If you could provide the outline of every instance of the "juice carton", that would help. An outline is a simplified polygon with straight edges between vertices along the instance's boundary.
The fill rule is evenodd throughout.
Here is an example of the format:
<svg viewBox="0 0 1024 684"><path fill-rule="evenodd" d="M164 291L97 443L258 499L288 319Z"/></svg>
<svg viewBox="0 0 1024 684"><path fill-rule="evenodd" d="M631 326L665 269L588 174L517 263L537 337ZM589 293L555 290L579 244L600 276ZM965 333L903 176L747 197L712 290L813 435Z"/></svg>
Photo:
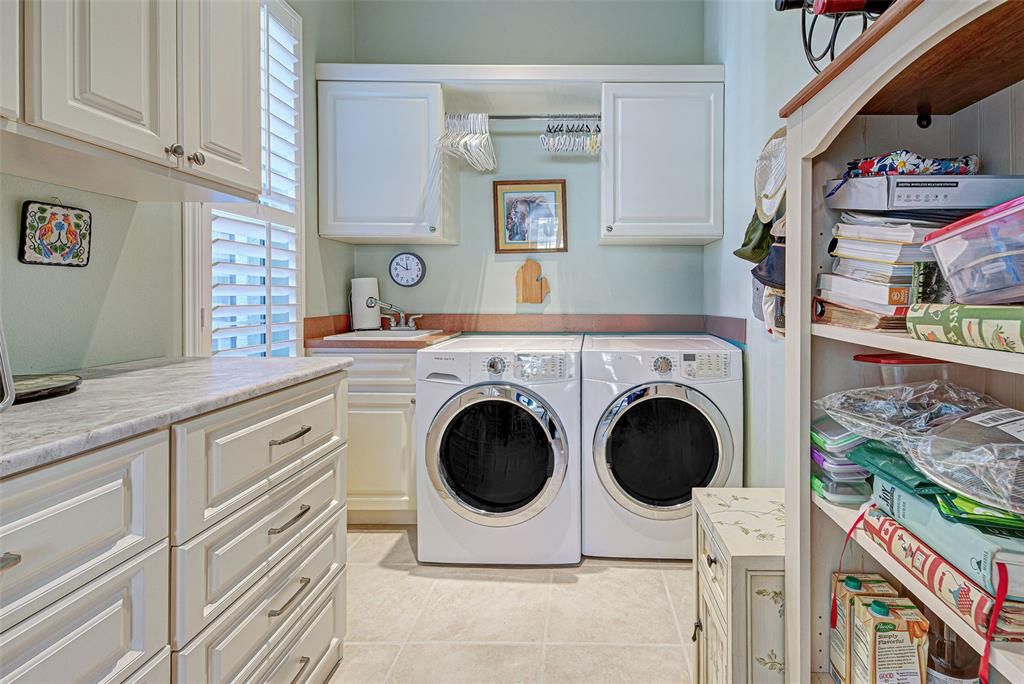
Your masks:
<svg viewBox="0 0 1024 684"><path fill-rule="evenodd" d="M861 598L856 601L854 617L853 642L851 651L852 669L852 684L925 684L927 675L929 622L909 599L879 598Z"/></svg>
<svg viewBox="0 0 1024 684"><path fill-rule="evenodd" d="M832 577L837 599L837 627L830 630L830 661L837 684L849 684L851 676L851 639L853 623L852 615L855 600L859 597L884 597L893 598L898 597L898 593L881 575L869 573L844 573L837 578L837 573L833 573Z"/></svg>

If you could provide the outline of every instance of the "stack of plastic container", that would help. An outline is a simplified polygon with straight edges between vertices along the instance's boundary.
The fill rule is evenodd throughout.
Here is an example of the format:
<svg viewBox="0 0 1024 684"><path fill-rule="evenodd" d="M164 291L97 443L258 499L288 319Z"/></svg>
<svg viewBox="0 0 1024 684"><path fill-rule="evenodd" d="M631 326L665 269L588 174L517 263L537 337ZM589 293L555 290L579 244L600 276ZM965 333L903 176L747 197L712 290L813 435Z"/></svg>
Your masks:
<svg viewBox="0 0 1024 684"><path fill-rule="evenodd" d="M851 432L829 417L825 416L812 422L810 435L812 443L811 450L811 488L815 494L834 504L850 506L858 506L871 498L872 489L867 480L871 473L852 462L845 455L867 439Z"/></svg>

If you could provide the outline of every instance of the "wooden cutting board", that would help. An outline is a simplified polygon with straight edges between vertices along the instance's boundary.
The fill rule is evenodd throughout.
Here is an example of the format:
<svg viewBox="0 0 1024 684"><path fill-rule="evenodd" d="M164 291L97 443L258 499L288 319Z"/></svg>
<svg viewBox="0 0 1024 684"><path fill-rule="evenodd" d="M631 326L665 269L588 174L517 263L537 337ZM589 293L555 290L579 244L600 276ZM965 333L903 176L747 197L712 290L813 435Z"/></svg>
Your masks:
<svg viewBox="0 0 1024 684"><path fill-rule="evenodd" d="M530 303L537 304L542 303L550 292L547 279L541 275L542 271L541 265L534 260L528 258L518 270L515 279L517 295L516 303Z"/></svg>

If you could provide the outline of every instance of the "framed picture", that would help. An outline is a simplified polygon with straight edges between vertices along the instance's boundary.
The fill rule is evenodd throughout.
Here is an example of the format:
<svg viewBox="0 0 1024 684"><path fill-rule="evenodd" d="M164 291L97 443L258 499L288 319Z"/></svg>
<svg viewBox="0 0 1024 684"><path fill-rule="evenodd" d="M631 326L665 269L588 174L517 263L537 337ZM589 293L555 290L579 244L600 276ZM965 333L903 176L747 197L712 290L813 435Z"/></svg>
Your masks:
<svg viewBox="0 0 1024 684"><path fill-rule="evenodd" d="M565 194L565 179L557 180L533 180L493 181L495 230L495 253L567 252L567 232Z"/></svg>
<svg viewBox="0 0 1024 684"><path fill-rule="evenodd" d="M84 209L27 200L22 206L22 216L20 242L18 255L19 261L26 264L58 266L83 267L89 263L92 231L92 213Z"/></svg>

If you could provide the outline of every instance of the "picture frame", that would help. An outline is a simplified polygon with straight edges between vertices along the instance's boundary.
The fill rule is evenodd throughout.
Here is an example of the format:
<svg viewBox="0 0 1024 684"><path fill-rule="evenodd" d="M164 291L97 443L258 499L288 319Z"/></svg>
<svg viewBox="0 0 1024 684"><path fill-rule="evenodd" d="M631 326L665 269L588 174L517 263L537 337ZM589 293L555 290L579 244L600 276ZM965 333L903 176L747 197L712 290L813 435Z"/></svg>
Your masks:
<svg viewBox="0 0 1024 684"><path fill-rule="evenodd" d="M21 263L32 265L74 267L82 268L88 265L91 255L92 215L90 211L75 207L36 201L25 201L22 206L18 258Z"/></svg>
<svg viewBox="0 0 1024 684"><path fill-rule="evenodd" d="M568 250L567 238L566 179L548 179L544 180L493 180L495 253L507 254L564 252Z"/></svg>

